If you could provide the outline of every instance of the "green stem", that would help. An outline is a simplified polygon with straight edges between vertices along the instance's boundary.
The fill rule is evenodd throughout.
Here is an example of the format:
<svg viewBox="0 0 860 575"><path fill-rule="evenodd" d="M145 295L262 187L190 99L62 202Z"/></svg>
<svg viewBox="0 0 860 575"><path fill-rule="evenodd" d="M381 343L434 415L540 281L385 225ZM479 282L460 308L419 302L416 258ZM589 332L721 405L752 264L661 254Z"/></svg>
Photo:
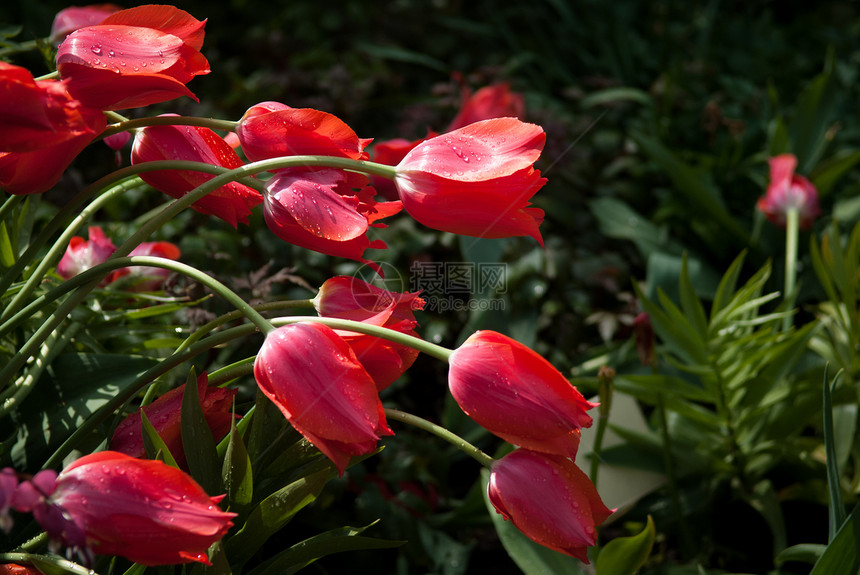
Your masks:
<svg viewBox="0 0 860 575"><path fill-rule="evenodd" d="M102 132L101 137L106 137L120 132L152 126L175 125L180 125L206 127L215 130L233 131L239 122L212 118L181 116L157 116L155 117L147 117L130 120L124 119L120 120L119 123L108 126L104 132Z"/></svg>
<svg viewBox="0 0 860 575"><path fill-rule="evenodd" d="M593 484L597 485L603 440L607 426L613 398L613 382L616 371L606 366L602 366L598 372L600 404L598 408L598 417L594 441L591 455L589 476Z"/></svg>
<svg viewBox="0 0 860 575"><path fill-rule="evenodd" d="M785 311L788 313L790 307L793 307L795 284L796 286L796 266L798 247L799 223L799 210L795 207L788 207L786 214L786 234L785 279L784 300L788 304ZM792 325L792 317L788 314L783 320L783 331L788 331Z"/></svg>
<svg viewBox="0 0 860 575"><path fill-rule="evenodd" d="M26 197L25 195L11 195L3 204L0 208L0 221L3 221L10 211L14 210Z"/></svg>
<svg viewBox="0 0 860 575"><path fill-rule="evenodd" d="M486 467L491 468L495 460L490 456L447 429L431 422L413 415L397 410L389 408L384 408L386 416L389 420L396 420L413 426L428 432L454 445Z"/></svg>

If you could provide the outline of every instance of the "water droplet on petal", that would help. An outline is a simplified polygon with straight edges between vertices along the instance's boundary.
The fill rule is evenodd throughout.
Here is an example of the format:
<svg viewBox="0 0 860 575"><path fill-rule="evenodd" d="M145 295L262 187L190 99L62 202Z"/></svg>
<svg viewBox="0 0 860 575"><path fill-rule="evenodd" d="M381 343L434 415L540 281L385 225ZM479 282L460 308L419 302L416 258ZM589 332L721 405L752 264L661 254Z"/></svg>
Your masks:
<svg viewBox="0 0 860 575"><path fill-rule="evenodd" d="M102 53L102 50L100 46L93 46L92 45L91 50L94 54L99 55Z"/></svg>

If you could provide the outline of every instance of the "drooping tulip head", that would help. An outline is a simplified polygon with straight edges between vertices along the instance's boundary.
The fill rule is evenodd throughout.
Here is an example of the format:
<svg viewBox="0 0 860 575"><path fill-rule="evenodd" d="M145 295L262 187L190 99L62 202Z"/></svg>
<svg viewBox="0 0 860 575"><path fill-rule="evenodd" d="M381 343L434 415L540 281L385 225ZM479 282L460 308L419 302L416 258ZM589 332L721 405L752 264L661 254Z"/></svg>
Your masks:
<svg viewBox="0 0 860 575"><path fill-rule="evenodd" d="M449 389L457 403L466 414L480 425L499 437L515 445L547 453L574 458L578 449L580 438L580 428L592 426L592 417L586 412L597 405L587 401L548 361L524 345L500 333L486 330L475 332L449 356Z"/></svg>
<svg viewBox="0 0 860 575"><path fill-rule="evenodd" d="M597 540L596 528L613 513L602 501L594 485L583 471L569 459L525 449L518 449L493 463L488 488L489 499L496 510L515 525L521 532L537 543L577 558L588 564L587 548L596 544Z"/></svg>
<svg viewBox="0 0 860 575"><path fill-rule="evenodd" d="M260 389L280 410L295 429L333 461L342 476L352 456L364 455L374 451L381 436L393 435L387 424L374 381L356 357L350 346L331 329L318 323L305 322L281 326L268 334L254 364L255 378Z"/></svg>
<svg viewBox="0 0 860 575"><path fill-rule="evenodd" d="M430 228L468 236L491 238L530 236L543 243L539 228L544 216L543 210L530 206L530 199L547 182L533 166L543 148L545 137L543 129L536 125L524 123L515 118L499 118L483 121L425 140L412 149L396 167L395 183L405 211L420 223Z"/></svg>

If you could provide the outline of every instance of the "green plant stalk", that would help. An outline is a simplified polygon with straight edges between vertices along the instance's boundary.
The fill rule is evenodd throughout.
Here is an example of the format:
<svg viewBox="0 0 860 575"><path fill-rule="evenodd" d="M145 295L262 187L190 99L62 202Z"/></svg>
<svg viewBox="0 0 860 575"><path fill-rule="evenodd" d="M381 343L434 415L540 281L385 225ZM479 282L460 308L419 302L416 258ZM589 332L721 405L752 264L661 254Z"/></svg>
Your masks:
<svg viewBox="0 0 860 575"><path fill-rule="evenodd" d="M104 194L111 197L103 201L99 198L81 212L70 224L66 223L66 229L31 275L18 295L8 304L0 315L0 321L7 319L35 289L43 279L46 271L60 260L71 238L76 232L78 227L88 220L93 214L108 199L127 190L129 185L138 185L143 182L138 179L133 179L133 184L129 182L117 183L123 180L144 172L168 169L182 169L198 171L213 174L222 174L229 171L225 168L201 162L175 161L171 160L150 162L120 169L98 180L86 188L64 207L10 270L7 271L0 285L0 292L4 291L25 266L33 259L47 240L82 203L99 190L116 185Z"/></svg>
<svg viewBox="0 0 860 575"><path fill-rule="evenodd" d="M388 408L384 408L386 416L389 420L393 420L408 424L428 432L454 445L489 469L491 469L495 460L491 457L463 439L445 428L426 420L399 410Z"/></svg>
<svg viewBox="0 0 860 575"><path fill-rule="evenodd" d="M598 410L598 417L594 441L591 456L589 474L590 479L595 486L597 485L603 440L608 423L609 414L611 410L613 395L613 379L616 372L610 368L603 367L598 371L599 389L599 396L600 404Z"/></svg>
<svg viewBox="0 0 860 575"><path fill-rule="evenodd" d="M80 324L74 323L60 333L54 332L41 347L38 355L34 358L33 365L15 383L0 394L0 419L4 418L22 402L30 393L41 375L47 367L71 340L80 328Z"/></svg>
<svg viewBox="0 0 860 575"><path fill-rule="evenodd" d="M789 207L786 212L786 244L785 267L785 275L784 300L791 303L793 308L794 293L796 282L796 265L798 249L799 221L799 211L797 207ZM788 331L792 325L793 319L790 315L783 318L783 331Z"/></svg>
<svg viewBox="0 0 860 575"><path fill-rule="evenodd" d="M0 207L0 221L4 220L8 213L15 209L26 197L25 195L11 195Z"/></svg>
<svg viewBox="0 0 860 575"><path fill-rule="evenodd" d="M102 133L100 137L104 138L125 131L139 129L151 126L178 125L205 127L215 130L234 131L239 122L212 118L181 116L163 116L139 118L131 120L117 115L111 117L118 120L118 123L110 125Z"/></svg>
<svg viewBox="0 0 860 575"><path fill-rule="evenodd" d="M209 173L221 173L170 204L160 213L144 225L115 251L111 258L125 257L152 233L194 202L229 182L264 171L292 167L320 166L344 169L390 178L394 178L395 168L371 162L324 156L290 156L259 161L226 171L221 167L199 162L173 161L163 161L149 162L121 170L100 180L118 178L117 173L131 170L148 171L170 169L197 170ZM94 282L78 288L29 339L0 372L0 388L5 387L11 379L13 373L20 369L38 348L48 335L86 296L98 283Z"/></svg>

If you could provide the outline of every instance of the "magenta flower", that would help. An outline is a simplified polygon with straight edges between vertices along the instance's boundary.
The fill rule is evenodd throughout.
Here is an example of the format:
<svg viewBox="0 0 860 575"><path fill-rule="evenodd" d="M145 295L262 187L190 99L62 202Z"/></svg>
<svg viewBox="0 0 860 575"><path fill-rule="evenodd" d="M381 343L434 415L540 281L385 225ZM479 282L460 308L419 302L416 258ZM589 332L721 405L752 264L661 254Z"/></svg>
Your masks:
<svg viewBox="0 0 860 575"><path fill-rule="evenodd" d="M476 332L451 354L449 361L449 389L457 403L466 414L480 425L499 437L515 445L547 453L575 458L580 441L580 428L592 426L592 418L586 412L597 405L587 401L569 381L545 359L524 345L500 333L488 330Z"/></svg>
<svg viewBox="0 0 860 575"><path fill-rule="evenodd" d="M498 460L493 464L488 487L489 498L494 508L528 537L538 543L589 563L586 553L587 547L595 545L597 540L596 528L614 512L605 506L590 479L570 459L524 449L518 449Z"/></svg>
<svg viewBox="0 0 860 575"><path fill-rule="evenodd" d="M797 158L791 154L784 154L769 159L770 169L770 181L765 195L758 200L757 209L765 214L768 220L776 225L784 228L786 224L786 213L791 208L797 209L799 216L799 227L804 230L811 227L812 223L820 214L818 192L812 183L806 178L794 173L797 163Z"/></svg>
<svg viewBox="0 0 860 575"><path fill-rule="evenodd" d="M393 435L387 424L374 381L358 360L351 347L331 329L318 323L307 322L283 326L268 334L257 356L254 366L255 377L260 389L280 410L296 430L333 461L342 476L351 457L371 453L375 450L380 436Z"/></svg>

